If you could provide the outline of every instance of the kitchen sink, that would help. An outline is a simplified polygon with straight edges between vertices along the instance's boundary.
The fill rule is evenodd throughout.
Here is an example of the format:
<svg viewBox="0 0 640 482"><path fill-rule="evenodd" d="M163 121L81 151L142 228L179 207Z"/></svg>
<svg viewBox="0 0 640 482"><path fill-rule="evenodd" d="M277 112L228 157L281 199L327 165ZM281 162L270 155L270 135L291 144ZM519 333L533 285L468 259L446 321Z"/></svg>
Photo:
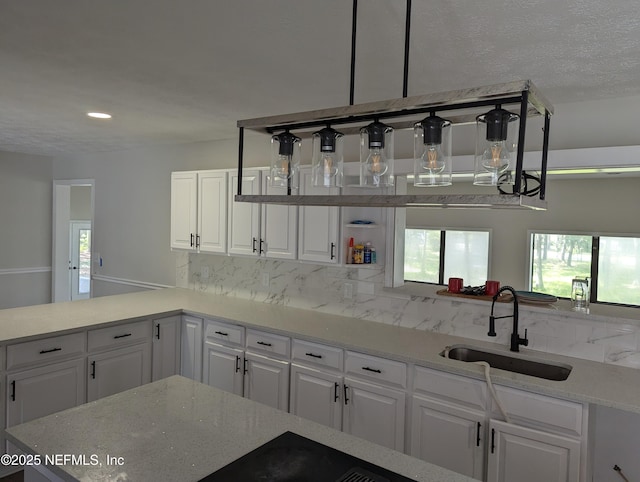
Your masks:
<svg viewBox="0 0 640 482"><path fill-rule="evenodd" d="M493 368L504 370L549 380L558 381L563 381L567 379L572 369L570 365L559 363L553 363L521 355L510 355L500 352L483 349L465 345L455 345L440 353L441 356L456 360L467 362L475 362L482 361L486 362Z"/></svg>

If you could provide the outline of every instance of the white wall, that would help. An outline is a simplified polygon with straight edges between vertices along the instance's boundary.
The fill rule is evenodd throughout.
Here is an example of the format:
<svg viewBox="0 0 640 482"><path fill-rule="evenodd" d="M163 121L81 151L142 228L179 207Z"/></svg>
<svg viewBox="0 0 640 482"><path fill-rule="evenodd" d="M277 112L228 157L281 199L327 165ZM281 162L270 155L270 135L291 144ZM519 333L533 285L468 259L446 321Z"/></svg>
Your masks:
<svg viewBox="0 0 640 482"><path fill-rule="evenodd" d="M52 177L52 167L50 158L4 152L0 152L0 231L0 309L49 302L51 290L50 278L51 256Z"/></svg>
<svg viewBox="0 0 640 482"><path fill-rule="evenodd" d="M91 186L71 186L70 191L70 219L80 221L90 221L92 217L91 208Z"/></svg>

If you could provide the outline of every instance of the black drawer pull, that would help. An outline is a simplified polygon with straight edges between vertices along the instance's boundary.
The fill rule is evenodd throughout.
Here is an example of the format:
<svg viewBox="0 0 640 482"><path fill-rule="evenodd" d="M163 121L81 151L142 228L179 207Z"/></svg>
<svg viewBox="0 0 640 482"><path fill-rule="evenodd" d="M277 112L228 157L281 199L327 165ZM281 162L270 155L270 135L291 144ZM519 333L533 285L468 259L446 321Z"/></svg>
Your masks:
<svg viewBox="0 0 640 482"><path fill-rule="evenodd" d="M310 352L309 353L305 353L305 355L311 357L319 359L323 358L323 356L322 355L318 355Z"/></svg>
<svg viewBox="0 0 640 482"><path fill-rule="evenodd" d="M215 335L216 334L223 336L229 336L228 333L223 332L219 331L215 331Z"/></svg>
<svg viewBox="0 0 640 482"><path fill-rule="evenodd" d="M58 351L62 351L62 348L57 347L59 348L54 348L46 350L42 350L38 353L43 354L50 353Z"/></svg>
<svg viewBox="0 0 640 482"><path fill-rule="evenodd" d="M259 341L258 340L257 344L260 345L271 347L272 345L273 344L265 342Z"/></svg>
<svg viewBox="0 0 640 482"><path fill-rule="evenodd" d="M236 367L235 372L238 373L240 369L240 356L236 356Z"/></svg>
<svg viewBox="0 0 640 482"><path fill-rule="evenodd" d="M339 398L338 392L339 388L339 384L336 382L335 381L334 390L334 402L337 402Z"/></svg>
<svg viewBox="0 0 640 482"><path fill-rule="evenodd" d="M335 243L332 242L330 246L330 258L331 260L335 259L335 247L336 247Z"/></svg>
<svg viewBox="0 0 640 482"><path fill-rule="evenodd" d="M196 243L195 248L200 247L200 235L196 235Z"/></svg>
<svg viewBox="0 0 640 482"><path fill-rule="evenodd" d="M14 401L16 400L16 382L14 379L11 383L12 389L11 396L11 400Z"/></svg>
<svg viewBox="0 0 640 482"><path fill-rule="evenodd" d="M245 357L243 364L243 373L246 374L248 373L247 363L248 361Z"/></svg>
<svg viewBox="0 0 640 482"><path fill-rule="evenodd" d="M477 447L480 447L480 440L481 442L480 431L482 426L480 422L477 422L477 432L476 443Z"/></svg>
<svg viewBox="0 0 640 482"><path fill-rule="evenodd" d="M491 452L493 455L495 448L495 429L492 428L491 431Z"/></svg>
<svg viewBox="0 0 640 482"><path fill-rule="evenodd" d="M91 378L94 379L96 378L96 361L92 361L94 362L91 362L92 371L91 374Z"/></svg>
<svg viewBox="0 0 640 482"><path fill-rule="evenodd" d="M348 396L348 392L347 392L349 388L347 385L344 385L344 404L347 405L349 400Z"/></svg>
<svg viewBox="0 0 640 482"><path fill-rule="evenodd" d="M257 240L254 236L252 239L252 250L254 253L257 251L256 244Z"/></svg>
<svg viewBox="0 0 640 482"><path fill-rule="evenodd" d="M160 324L158 324L160 323L156 324L156 338L159 339L160 339Z"/></svg>
<svg viewBox="0 0 640 482"><path fill-rule="evenodd" d="M117 335L116 335L112 338L117 339L123 338L127 337L132 336L132 333L127 333L129 334Z"/></svg>
<svg viewBox="0 0 640 482"><path fill-rule="evenodd" d="M383 372L379 369L376 369L368 367L362 367L362 369L368 371L377 373L381 373Z"/></svg>
<svg viewBox="0 0 640 482"><path fill-rule="evenodd" d="M194 235L192 232L190 235L190 246L193 247L194 245Z"/></svg>

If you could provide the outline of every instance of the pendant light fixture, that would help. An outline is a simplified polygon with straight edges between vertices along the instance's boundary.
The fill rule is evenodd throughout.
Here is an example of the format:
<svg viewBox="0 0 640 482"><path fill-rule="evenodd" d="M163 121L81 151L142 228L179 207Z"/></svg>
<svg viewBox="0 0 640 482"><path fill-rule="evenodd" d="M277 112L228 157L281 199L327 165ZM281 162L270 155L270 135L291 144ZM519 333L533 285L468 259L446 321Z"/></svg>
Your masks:
<svg viewBox="0 0 640 482"><path fill-rule="evenodd" d="M474 185L494 186L498 185L501 177L506 174L512 163L511 159L515 152L517 147L516 133L518 130L519 116L503 109L498 105L493 109L485 114L476 117L476 145L474 179Z"/></svg>
<svg viewBox="0 0 640 482"><path fill-rule="evenodd" d="M273 135L271 139L272 153L270 175L270 186L277 187L287 188L287 193L297 193L299 186L299 168L301 153L301 139L287 130L280 134Z"/></svg>
<svg viewBox="0 0 640 482"><path fill-rule="evenodd" d="M414 186L446 186L452 184L451 141L451 122L437 116L435 112L431 112L431 115L414 125Z"/></svg>
<svg viewBox="0 0 640 482"><path fill-rule="evenodd" d="M394 129L376 120L360 130L360 186L369 187L389 187L394 185L394 168L393 151Z"/></svg>
<svg viewBox="0 0 640 482"><path fill-rule="evenodd" d="M331 188L343 186L343 134L328 126L312 134L312 182L313 186Z"/></svg>

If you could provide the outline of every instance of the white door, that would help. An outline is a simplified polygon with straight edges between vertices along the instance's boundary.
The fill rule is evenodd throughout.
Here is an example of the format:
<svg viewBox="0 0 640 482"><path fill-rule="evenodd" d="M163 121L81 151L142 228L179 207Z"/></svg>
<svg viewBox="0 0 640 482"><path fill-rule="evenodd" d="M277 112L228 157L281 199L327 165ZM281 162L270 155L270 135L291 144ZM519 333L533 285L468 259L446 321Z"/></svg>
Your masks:
<svg viewBox="0 0 640 482"><path fill-rule="evenodd" d="M71 300L87 299L90 297L91 275L91 223L82 221L71 221L70 226L70 253L69 257L70 261L69 268L71 275Z"/></svg>
<svg viewBox="0 0 640 482"><path fill-rule="evenodd" d="M273 359L247 352L245 355L246 369L244 381L244 397L284 411L288 411L289 379L289 362L280 360Z"/></svg>
<svg viewBox="0 0 640 482"><path fill-rule="evenodd" d="M87 387L87 401L93 401L132 388L151 382L151 359L150 344L146 343L109 351L101 354L89 356L88 361L88 367L89 373Z"/></svg>
<svg viewBox="0 0 640 482"><path fill-rule="evenodd" d="M297 206L266 204L262 204L261 232L261 238L264 242L261 254L269 258L286 259L296 259L297 255ZM286 195L287 188L275 187L269 186L269 177L264 175L263 188L263 192L272 195Z"/></svg>
<svg viewBox="0 0 640 482"><path fill-rule="evenodd" d="M185 171L183 172L173 172L171 175L171 213L170 228L171 240L170 247L176 249L196 250L197 210L197 172Z"/></svg>
<svg viewBox="0 0 640 482"><path fill-rule="evenodd" d="M238 177L237 172L232 172L229 177L229 201L228 210L229 216L228 237L228 254L251 255L256 256L260 255L263 242L260 238L260 204L235 202L234 197L237 192ZM242 194L260 194L260 170L244 170L242 178Z"/></svg>
<svg viewBox="0 0 640 482"><path fill-rule="evenodd" d="M205 171L198 173L198 225L197 246L200 252L225 253L227 245L227 173L218 171Z"/></svg>
<svg viewBox="0 0 640 482"><path fill-rule="evenodd" d="M199 382L202 381L202 365L203 335L203 323L202 319L184 315L182 319L181 348L181 375Z"/></svg>
<svg viewBox="0 0 640 482"><path fill-rule="evenodd" d="M363 382L346 377L344 381L344 399L343 431L400 452L404 452L405 393L388 388Z"/></svg>
<svg viewBox="0 0 640 482"><path fill-rule="evenodd" d="M487 480L491 482L578 482L580 478L580 455L581 443L576 440L494 420L490 420L489 446Z"/></svg>
<svg viewBox="0 0 640 482"><path fill-rule="evenodd" d="M7 375L7 427L19 424L63 410L82 404L85 400L86 378L84 366L84 358L55 364Z"/></svg>
<svg viewBox="0 0 640 482"><path fill-rule="evenodd" d="M339 257L339 208L323 206L301 206L299 211L298 252L298 259L308 261L338 263ZM313 187L312 182L312 174L309 169L301 170L301 195L339 195L339 188Z"/></svg>
<svg viewBox="0 0 640 482"><path fill-rule="evenodd" d="M482 479L484 471L484 452L486 427L485 427L485 413L420 397L414 396L412 402L411 445L411 455L431 463L435 464L476 479Z"/></svg>
<svg viewBox="0 0 640 482"><path fill-rule="evenodd" d="M342 426L342 411L343 407L342 384L342 376L292 364L291 373L290 412L306 419L340 430Z"/></svg>
<svg viewBox="0 0 640 482"><path fill-rule="evenodd" d="M204 345L203 382L209 385L234 394L242 396L243 392L244 351L207 342Z"/></svg>
<svg viewBox="0 0 640 482"><path fill-rule="evenodd" d="M181 359L180 354L181 336L181 316L175 316L153 320L152 366L152 381L154 381L180 373L180 367Z"/></svg>

